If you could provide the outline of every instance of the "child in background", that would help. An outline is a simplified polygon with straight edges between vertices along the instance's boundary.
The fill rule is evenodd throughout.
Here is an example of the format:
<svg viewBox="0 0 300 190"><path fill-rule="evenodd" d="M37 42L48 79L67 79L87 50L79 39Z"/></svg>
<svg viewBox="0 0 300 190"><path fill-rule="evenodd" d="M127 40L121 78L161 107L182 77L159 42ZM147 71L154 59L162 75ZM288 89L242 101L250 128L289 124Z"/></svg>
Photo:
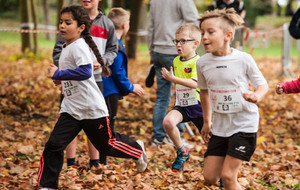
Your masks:
<svg viewBox="0 0 300 190"><path fill-rule="evenodd" d="M276 85L276 93L280 95L280 94L285 93L285 94L294 93L299 93L300 91L300 78L298 78L298 79L294 81L294 80L282 83Z"/></svg>
<svg viewBox="0 0 300 190"><path fill-rule="evenodd" d="M228 9L208 11L200 18L200 27L202 35L202 43L206 52L207 53L197 60L198 87L200 88L200 94L204 123L202 131L202 136L205 142L208 142L208 147L205 156L203 173L206 184L215 184L221 177L223 181L225 189L242 189L237 180L238 171L243 161L249 161L255 150L259 119L259 112L256 104L264 97L268 90L268 86L267 82L260 71L251 55L237 50L230 47L235 32L235 28L244 23L243 19L235 12L233 8ZM249 80L257 90L249 91ZM213 125L211 119L211 111L212 109Z"/></svg>
<svg viewBox="0 0 300 190"><path fill-rule="evenodd" d="M200 133L203 125L202 110L200 102L199 89L197 89L197 77L196 62L200 56L195 51L200 44L201 36L200 29L195 24L189 23L180 26L176 31L174 43L176 47L178 55L173 61L174 69L174 74L171 66L169 72L164 66L161 71L163 78L176 84L176 94L175 107L164 117L163 124L166 132L173 142L177 149L177 156L172 166L172 171L182 171L185 163L190 157L188 149L184 145L180 137L180 132L176 126L178 123L192 121L197 127Z"/></svg>
<svg viewBox="0 0 300 190"><path fill-rule="evenodd" d="M66 42L63 48L59 61L59 70L53 63L48 70L48 77L52 78L56 84L61 83L64 96L60 110L60 116L45 146L41 159L38 174L38 182L40 186L45 187L42 189L58 189L59 174L63 166L64 150L69 143L73 140L82 129L99 152L109 156L124 158L131 158L135 160L139 172L145 171L147 166L147 158L144 149L144 145L142 141L135 141L127 136L111 131L108 118L108 111L103 97L97 85L93 76L93 64L90 49L91 48L102 68L103 75L109 75L109 68L104 65L101 55L89 32L91 24L89 16L84 7L80 6L71 6L63 9L62 8L59 29L62 37Z"/></svg>
<svg viewBox="0 0 300 190"><path fill-rule="evenodd" d="M129 30L129 19L130 15L127 11L122 8L112 8L108 14L108 18L113 22L118 40L118 53L116 58L114 59L114 63L109 67L111 71L111 75L107 77L103 77L103 94L105 98L106 103L108 107L110 118L110 126L113 131L114 129L114 125L117 113L118 104L118 100L132 92L133 93L141 97L144 93L144 91L140 84L132 84L129 80L127 76L127 58L124 45L121 40L122 38L126 36Z"/></svg>

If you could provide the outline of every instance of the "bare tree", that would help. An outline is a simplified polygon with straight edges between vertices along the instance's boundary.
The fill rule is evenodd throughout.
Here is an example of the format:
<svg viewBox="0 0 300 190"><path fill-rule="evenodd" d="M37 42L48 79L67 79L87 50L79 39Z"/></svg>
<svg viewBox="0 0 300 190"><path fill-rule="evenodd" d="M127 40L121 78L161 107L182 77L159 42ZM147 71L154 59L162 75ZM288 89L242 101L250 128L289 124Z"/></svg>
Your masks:
<svg viewBox="0 0 300 190"><path fill-rule="evenodd" d="M124 8L125 7L124 0L113 0L112 8L113 7L120 7Z"/></svg>
<svg viewBox="0 0 300 190"><path fill-rule="evenodd" d="M49 11L49 4L47 0L43 0L42 3L43 3L43 7L45 22L45 23L48 27L50 24L50 20L49 13L48 9ZM47 40L51 40L51 36L50 33L46 33L46 36Z"/></svg>
<svg viewBox="0 0 300 190"><path fill-rule="evenodd" d="M30 6L29 5L29 1L25 0L20 0L20 11L21 19L20 17L21 23L21 29L29 30L29 10ZM21 33L21 38L22 44L21 48L22 52L25 52L26 50L31 51L30 34L28 33Z"/></svg>
<svg viewBox="0 0 300 190"><path fill-rule="evenodd" d="M32 18L34 25L34 30L37 30L38 28L37 14L36 1L37 0L32 0L30 1L31 3ZM37 33L33 33L33 51L36 55L38 47L37 36L38 34Z"/></svg>
<svg viewBox="0 0 300 190"><path fill-rule="evenodd" d="M138 42L138 28L140 16L143 0L132 0L131 3L131 15L135 15L130 17L130 29L129 33L130 39L127 44L128 49L126 50L128 51L127 54L129 58L136 58L136 54Z"/></svg>
<svg viewBox="0 0 300 190"><path fill-rule="evenodd" d="M60 12L63 7L65 4L65 0L58 0L57 3L57 29L59 25L60 16Z"/></svg>

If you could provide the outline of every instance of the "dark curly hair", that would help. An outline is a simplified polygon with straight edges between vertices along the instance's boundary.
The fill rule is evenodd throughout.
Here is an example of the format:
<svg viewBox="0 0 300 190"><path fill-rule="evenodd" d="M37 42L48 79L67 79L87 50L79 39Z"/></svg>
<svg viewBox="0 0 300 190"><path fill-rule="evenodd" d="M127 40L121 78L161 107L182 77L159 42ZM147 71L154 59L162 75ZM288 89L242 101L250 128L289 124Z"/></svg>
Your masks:
<svg viewBox="0 0 300 190"><path fill-rule="evenodd" d="M88 13L84 7L76 5L72 5L72 6L65 7L61 10L60 14L67 13L71 13L74 20L78 21L77 22L78 27L82 25L83 24L85 25L85 29L82 31L81 36L92 50L97 59L97 61L101 64L102 68L102 74L105 76L109 76L110 74L110 70L106 65L105 67L103 59L97 47L90 34L91 22L90 18L88 14Z"/></svg>

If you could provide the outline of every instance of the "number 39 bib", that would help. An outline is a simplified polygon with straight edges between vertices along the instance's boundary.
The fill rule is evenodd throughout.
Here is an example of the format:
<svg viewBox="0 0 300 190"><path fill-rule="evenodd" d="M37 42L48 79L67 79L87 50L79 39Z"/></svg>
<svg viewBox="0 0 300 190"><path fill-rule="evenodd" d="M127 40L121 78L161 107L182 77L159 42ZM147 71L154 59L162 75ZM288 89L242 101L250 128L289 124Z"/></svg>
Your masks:
<svg viewBox="0 0 300 190"><path fill-rule="evenodd" d="M68 98L69 97L73 97L79 94L80 90L79 91L78 81L62 81L62 85L64 97Z"/></svg>
<svg viewBox="0 0 300 190"><path fill-rule="evenodd" d="M198 104L197 95L197 94L196 90L191 88L180 85L176 85L176 101L175 105L184 107Z"/></svg>
<svg viewBox="0 0 300 190"><path fill-rule="evenodd" d="M209 94L212 107L212 110L219 113L234 113L238 112L242 110L242 94L240 90L235 86L225 86L223 87L213 87L209 89Z"/></svg>

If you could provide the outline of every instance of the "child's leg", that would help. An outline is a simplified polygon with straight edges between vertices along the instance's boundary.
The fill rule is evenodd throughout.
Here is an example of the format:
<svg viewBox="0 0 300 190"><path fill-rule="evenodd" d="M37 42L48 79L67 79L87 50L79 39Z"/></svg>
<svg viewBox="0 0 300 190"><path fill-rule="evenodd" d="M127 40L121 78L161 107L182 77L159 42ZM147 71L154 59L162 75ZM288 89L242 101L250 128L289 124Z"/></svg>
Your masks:
<svg viewBox="0 0 300 190"><path fill-rule="evenodd" d="M61 170L63 165L64 155L64 150L69 143L75 138L82 128L79 126L79 121L75 119L67 113L63 113L59 118L46 144L41 158L40 165L38 173L38 184L43 187L58 188L58 184L59 174Z"/></svg>
<svg viewBox="0 0 300 190"><path fill-rule="evenodd" d="M99 153L98 151L94 146L88 138L88 149L90 160L89 167L91 168L93 166L98 167L99 165Z"/></svg>
<svg viewBox="0 0 300 190"><path fill-rule="evenodd" d="M104 117L103 118L92 120L85 120L82 126L83 126L85 132L90 140L100 153L100 154L104 153L109 156L117 157L122 158L132 158L136 160L140 158L143 153L142 147L134 140L125 135L121 134L111 131L111 130L108 124L108 118Z"/></svg>
<svg viewBox="0 0 300 190"><path fill-rule="evenodd" d="M144 172L147 167L147 158L143 142L138 142L132 139L125 135L117 133L111 130L109 126L109 121L107 117L93 120L87 120L83 121L84 130L88 137L96 148L99 150L100 154L104 154L110 156L122 158L131 158L135 160L138 172Z"/></svg>
<svg viewBox="0 0 300 190"><path fill-rule="evenodd" d="M221 175L224 185L225 189L233 189L237 190L242 189L242 188L238 182L237 179L239 169L243 161L237 158L227 155L225 158Z"/></svg>
<svg viewBox="0 0 300 190"><path fill-rule="evenodd" d="M110 95L105 98L106 104L108 108L109 112L110 127L113 131L114 129L114 125L117 113L118 104L119 96L118 94L112 94Z"/></svg>
<svg viewBox="0 0 300 190"><path fill-rule="evenodd" d="M181 113L179 111L175 110L171 110L165 117L163 121L163 124L166 132L173 142L176 147L178 147L182 144L180 136L180 133L176 125L181 122L183 118Z"/></svg>
<svg viewBox="0 0 300 190"><path fill-rule="evenodd" d="M219 156L207 156L204 161L203 176L204 174L205 183L210 184L216 184L218 181L220 179L223 166L223 164L225 157Z"/></svg>
<svg viewBox="0 0 300 190"><path fill-rule="evenodd" d="M75 137L72 141L66 148L65 151L66 149L67 165L70 166L74 166L72 165L76 166L75 158L76 156L76 151L77 141L77 137Z"/></svg>

